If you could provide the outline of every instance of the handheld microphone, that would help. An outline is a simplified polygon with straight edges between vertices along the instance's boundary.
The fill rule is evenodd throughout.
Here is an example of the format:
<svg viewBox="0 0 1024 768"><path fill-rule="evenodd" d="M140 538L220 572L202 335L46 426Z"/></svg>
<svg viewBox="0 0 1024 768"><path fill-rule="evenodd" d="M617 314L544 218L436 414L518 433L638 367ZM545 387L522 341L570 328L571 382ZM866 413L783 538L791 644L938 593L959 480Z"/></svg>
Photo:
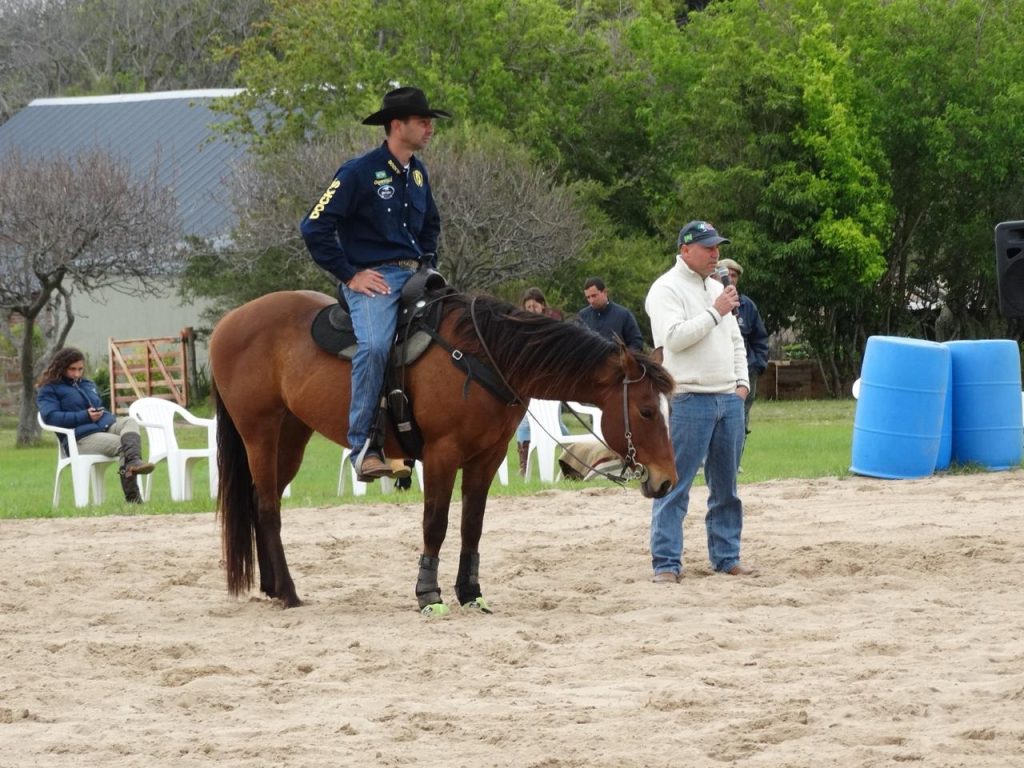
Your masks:
<svg viewBox="0 0 1024 768"><path fill-rule="evenodd" d="M727 268L720 265L716 267L716 274L724 287L727 287L731 285L731 279ZM739 312L739 307L733 307L731 312L734 316L738 316Z"/></svg>

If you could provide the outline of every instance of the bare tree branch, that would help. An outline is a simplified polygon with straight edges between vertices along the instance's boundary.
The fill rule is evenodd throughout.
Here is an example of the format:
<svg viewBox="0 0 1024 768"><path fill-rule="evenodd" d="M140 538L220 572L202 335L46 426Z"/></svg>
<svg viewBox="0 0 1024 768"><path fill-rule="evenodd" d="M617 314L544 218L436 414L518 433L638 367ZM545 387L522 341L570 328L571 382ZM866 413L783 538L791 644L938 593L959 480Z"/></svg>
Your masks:
<svg viewBox="0 0 1024 768"><path fill-rule="evenodd" d="M173 191L157 183L158 161L140 173L104 151L96 150L67 159L58 155L44 159L24 158L15 151L0 158L0 314L16 313L24 321L21 330L22 401L18 437L19 444L34 440L38 432L34 412L33 383L39 366L32 334L36 326L42 328L48 354L63 344L75 320L70 299L75 290L89 295L108 288L148 292L157 289L159 278L181 269L181 231Z"/></svg>
<svg viewBox="0 0 1024 768"><path fill-rule="evenodd" d="M0 123L33 98L69 93L109 93L223 87L231 82L237 63L218 51L245 38L253 24L266 16L272 2L263 0L0 0Z"/></svg>

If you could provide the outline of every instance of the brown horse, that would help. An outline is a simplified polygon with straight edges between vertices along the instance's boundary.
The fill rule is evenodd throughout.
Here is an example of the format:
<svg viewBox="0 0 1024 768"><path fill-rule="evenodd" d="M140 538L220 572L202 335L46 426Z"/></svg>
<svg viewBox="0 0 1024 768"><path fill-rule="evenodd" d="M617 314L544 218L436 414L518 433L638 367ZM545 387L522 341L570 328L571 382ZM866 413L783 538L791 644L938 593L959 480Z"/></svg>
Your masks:
<svg viewBox="0 0 1024 768"><path fill-rule="evenodd" d="M462 544L456 591L460 604L490 611L480 591L478 550L489 487L526 408L521 402L510 406L466 376L451 360L459 352L488 362L518 396L585 401L602 408L601 429L609 445L637 470L645 497L661 497L677 480L667 421L667 396L673 388L672 378L660 365L584 328L520 310L491 298L456 295L446 297L439 334L455 352L434 344L406 370L406 388L423 440L424 505L423 546L416 592L424 614L447 613L437 581L438 556L446 534L450 503L458 469L462 470ZM281 537L280 495L299 470L305 447L314 430L344 446L346 442L351 365L316 347L309 330L316 313L334 300L320 293L301 291L268 294L233 310L219 322L210 340L209 355L216 400L220 483L218 502L229 590L235 595L252 587L254 576L253 547L258 561L261 591L291 607L301 605L286 563ZM384 449L391 458L401 457L402 450L389 430Z"/></svg>

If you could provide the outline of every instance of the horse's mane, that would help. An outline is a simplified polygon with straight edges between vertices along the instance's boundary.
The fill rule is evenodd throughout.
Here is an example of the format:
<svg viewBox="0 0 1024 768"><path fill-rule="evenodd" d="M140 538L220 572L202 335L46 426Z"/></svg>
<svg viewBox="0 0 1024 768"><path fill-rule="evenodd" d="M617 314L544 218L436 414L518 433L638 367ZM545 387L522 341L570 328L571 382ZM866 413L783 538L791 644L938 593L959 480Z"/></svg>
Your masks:
<svg viewBox="0 0 1024 768"><path fill-rule="evenodd" d="M462 343L486 357L478 338L482 339L495 364L509 381L525 383L545 379L557 390L593 374L613 357L618 358L620 346L583 326L555 319L542 314L529 312L487 295L452 294L445 299L450 311L456 312L456 331ZM647 355L634 352L634 356L646 369L656 390L666 395L674 390L674 380L664 368Z"/></svg>

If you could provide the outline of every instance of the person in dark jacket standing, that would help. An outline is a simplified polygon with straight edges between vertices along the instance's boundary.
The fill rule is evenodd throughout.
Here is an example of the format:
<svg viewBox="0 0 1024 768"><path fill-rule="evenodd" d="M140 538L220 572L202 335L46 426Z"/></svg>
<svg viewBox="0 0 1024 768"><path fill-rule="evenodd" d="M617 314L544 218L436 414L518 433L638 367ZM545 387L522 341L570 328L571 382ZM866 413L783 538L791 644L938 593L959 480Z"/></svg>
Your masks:
<svg viewBox="0 0 1024 768"><path fill-rule="evenodd" d="M380 147L343 164L322 196L300 224L301 233L314 261L339 281L339 289L348 306L358 346L353 360L348 435L354 467L360 480L408 476L408 468L387 463L380 448L371 445L371 429L376 415L388 357L395 336L401 288L420 266L436 268L441 221L432 194L425 166L414 153L426 148L433 134L433 118L451 116L448 112L430 107L422 90L404 86L385 94L381 109L362 120L363 124L384 126L385 140Z"/></svg>
<svg viewBox="0 0 1024 768"><path fill-rule="evenodd" d="M143 503L135 476L152 473L154 465L141 459L141 438L138 424L132 418L115 416L105 409L94 382L84 377L85 359L81 351L71 346L58 351L37 382L37 407L44 422L48 425L74 429L77 445L81 453L121 457L119 473L125 500L130 503ZM65 435L58 435L67 451Z"/></svg>
<svg viewBox="0 0 1024 768"><path fill-rule="evenodd" d="M769 353L769 336L755 303L746 295L741 293L737 320L744 341L747 359L749 382L749 392L744 403L745 419L745 433L750 434L750 410L756 398L758 377L766 370ZM718 265L727 269L732 285L737 287L744 268L734 260L725 258L719 260Z"/></svg>
<svg viewBox="0 0 1024 768"><path fill-rule="evenodd" d="M643 350L643 337L633 313L624 307L609 300L608 292L602 279L598 277L589 277L584 284L584 295L589 305L578 312L578 322L608 339L620 338L630 350L638 352Z"/></svg>

